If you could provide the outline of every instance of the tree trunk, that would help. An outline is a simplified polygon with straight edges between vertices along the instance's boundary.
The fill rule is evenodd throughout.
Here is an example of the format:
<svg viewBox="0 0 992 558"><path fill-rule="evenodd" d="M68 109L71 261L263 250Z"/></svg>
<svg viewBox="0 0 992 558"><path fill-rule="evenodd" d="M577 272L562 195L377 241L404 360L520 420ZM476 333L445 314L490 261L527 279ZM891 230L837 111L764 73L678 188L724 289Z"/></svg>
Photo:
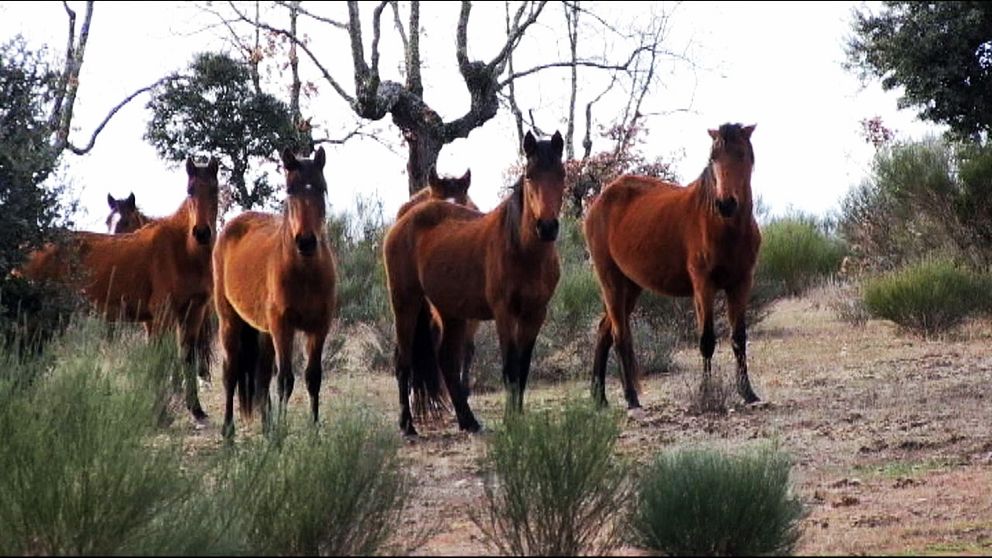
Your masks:
<svg viewBox="0 0 992 558"><path fill-rule="evenodd" d="M404 136L406 140L408 149L408 158L407 169L409 194L412 196L426 185L430 169L435 166L440 152L444 144L442 138L436 136L428 131L404 131Z"/></svg>

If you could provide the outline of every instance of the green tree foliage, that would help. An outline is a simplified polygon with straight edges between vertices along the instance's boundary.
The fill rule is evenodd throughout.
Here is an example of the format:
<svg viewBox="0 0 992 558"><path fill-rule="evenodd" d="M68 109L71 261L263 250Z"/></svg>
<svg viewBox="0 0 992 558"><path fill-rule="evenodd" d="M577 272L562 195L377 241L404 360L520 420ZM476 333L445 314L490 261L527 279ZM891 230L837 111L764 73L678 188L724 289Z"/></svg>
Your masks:
<svg viewBox="0 0 992 558"><path fill-rule="evenodd" d="M14 320L33 310L52 310L55 305L41 303L42 292L9 273L22 263L29 250L39 247L53 236L58 227L66 225L71 210L60 203L63 188L46 182L56 169L60 157L50 143L51 133L48 122L48 111L57 87L58 75L45 60L45 51L31 51L20 35L0 47L0 328L6 337Z"/></svg>
<svg viewBox="0 0 992 558"><path fill-rule="evenodd" d="M876 15L868 7L855 11L852 35L847 44L847 67L859 72L862 78L878 77L886 90L903 88L900 107L918 107L921 118L948 125L955 134L964 137L987 135L992 126L992 5L984 2L927 2L887 1Z"/></svg>
<svg viewBox="0 0 992 558"><path fill-rule="evenodd" d="M193 59L187 79L168 81L156 92L148 104L153 113L145 137L164 159L179 162L196 152L207 152L221 156L224 167L230 174L231 202L245 209L263 206L271 199L275 188L264 174L255 175L249 188L249 170L256 167L259 160L273 160L286 145L301 151L310 149L310 138L295 128L288 106L275 97L255 89L248 66L221 53L200 53Z"/></svg>

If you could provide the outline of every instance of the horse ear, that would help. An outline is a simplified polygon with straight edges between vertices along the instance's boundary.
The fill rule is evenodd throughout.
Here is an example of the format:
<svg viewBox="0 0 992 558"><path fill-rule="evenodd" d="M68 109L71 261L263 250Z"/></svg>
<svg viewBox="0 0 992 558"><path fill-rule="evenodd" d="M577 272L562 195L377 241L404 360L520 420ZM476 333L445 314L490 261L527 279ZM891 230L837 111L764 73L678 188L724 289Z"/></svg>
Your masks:
<svg viewBox="0 0 992 558"><path fill-rule="evenodd" d="M715 129L708 129L708 133L710 137L714 140L715 140L719 139L720 135L719 130Z"/></svg>
<svg viewBox="0 0 992 558"><path fill-rule="evenodd" d="M186 170L187 174L191 177L195 175L196 171L196 166L194 160L192 156L188 156L186 163Z"/></svg>
<svg viewBox="0 0 992 558"><path fill-rule="evenodd" d="M441 186L441 181L438 175L436 170L436 166L432 165L429 170L428 175L428 186L432 187L432 188Z"/></svg>
<svg viewBox="0 0 992 558"><path fill-rule="evenodd" d="M551 141L552 145L557 157L560 158L563 153L563 139L559 131L556 131Z"/></svg>
<svg viewBox="0 0 992 558"><path fill-rule="evenodd" d="M524 153L528 158L534 155L536 151L537 144L536 140L531 131L528 131L525 136L523 144Z"/></svg>
<svg viewBox="0 0 992 558"><path fill-rule="evenodd" d="M132 207L135 207L136 201L135 196L133 192L132 191L126 201L127 204Z"/></svg>
<svg viewBox="0 0 992 558"><path fill-rule="evenodd" d="M746 126L742 128L742 131L745 138L749 140L752 134L756 127L756 124L751 124L753 125Z"/></svg>
<svg viewBox="0 0 992 558"><path fill-rule="evenodd" d="M467 191L471 184L471 170L467 169L463 176L461 177L460 182L464 185L464 189Z"/></svg>
<svg viewBox="0 0 992 558"><path fill-rule="evenodd" d="M117 205L116 201L113 197L109 192L107 195L107 200L109 207L112 211L117 209Z"/></svg>
<svg viewBox="0 0 992 558"><path fill-rule="evenodd" d="M326 162L326 157L325 152L322 146L317 149L314 159L314 163L318 169L322 170Z"/></svg>
<svg viewBox="0 0 992 558"><path fill-rule="evenodd" d="M286 171L299 169L299 163L293 152L291 148L287 147L281 153L283 165Z"/></svg>
<svg viewBox="0 0 992 558"><path fill-rule="evenodd" d="M211 175L216 176L219 168L219 160L215 157L211 157L208 166L208 170Z"/></svg>

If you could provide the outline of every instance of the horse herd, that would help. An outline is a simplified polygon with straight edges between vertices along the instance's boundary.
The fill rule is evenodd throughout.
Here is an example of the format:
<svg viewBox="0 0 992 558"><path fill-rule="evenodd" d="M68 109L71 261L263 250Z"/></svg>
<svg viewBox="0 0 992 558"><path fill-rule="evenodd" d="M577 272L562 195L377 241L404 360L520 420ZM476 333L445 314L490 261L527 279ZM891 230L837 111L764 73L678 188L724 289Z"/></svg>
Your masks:
<svg viewBox="0 0 992 558"><path fill-rule="evenodd" d="M208 417L199 402L195 373L207 380L212 346L211 305L218 319L225 397L223 436L232 437L235 393L242 416L249 419L257 407L267 428L273 421L269 391L273 374L278 380L278 416L283 416L294 386L293 345L297 331L307 339L305 376L313 421L318 419L323 347L335 312L337 275L326 231L325 151L319 147L311 160L298 158L289 148L281 153L287 187L282 215L244 211L217 232L219 161L212 157L206 165L186 160L186 198L173 215L155 220L138 212L133 194L122 201L109 196L108 234L76 232L29 255L21 273L30 279L59 281L79 289L106 319L142 322L150 336L175 328L181 351L186 406L199 423ZM399 426L405 435L416 436L414 418L443 416L452 406L461 429L474 432L481 428L469 404L469 372L479 322L494 319L501 352L508 411L521 411L535 343L561 274L556 242L566 181L561 133L540 141L528 131L522 145L527 163L510 193L493 211L481 213L468 197L471 175L443 179L431 168L427 186L403 205L381 246L395 326L395 367L400 407ZM641 290L694 299L705 375L709 375L715 346L713 304L716 291L726 291L739 393L746 403L758 402L747 373L745 312L761 237L753 215L750 181L754 160L750 138L755 126L725 124L709 132L712 141L709 161L699 178L685 187L650 177L624 175L607 185L587 209L583 229L605 307L593 353L592 395L605 405L605 372L610 347L616 348L628 410L640 410L638 372L629 321Z"/></svg>

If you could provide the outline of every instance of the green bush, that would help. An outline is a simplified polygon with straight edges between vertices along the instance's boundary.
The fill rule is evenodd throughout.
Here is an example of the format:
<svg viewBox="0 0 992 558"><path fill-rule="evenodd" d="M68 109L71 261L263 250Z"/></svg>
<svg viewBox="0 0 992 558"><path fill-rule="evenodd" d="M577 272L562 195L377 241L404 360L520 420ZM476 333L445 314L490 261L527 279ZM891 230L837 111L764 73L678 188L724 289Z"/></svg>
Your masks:
<svg viewBox="0 0 992 558"><path fill-rule="evenodd" d="M537 411L523 415L511 414L501 431L494 433L489 443L484 466L488 472L485 482L486 511L472 517L490 547L504 554L519 555L574 555L582 553L604 554L619 544L627 494L626 470L613 455L620 428L617 417L595 407L584 399L568 401L559 412Z"/></svg>
<svg viewBox="0 0 992 558"><path fill-rule="evenodd" d="M815 218L801 215L774 220L762 228L762 245L760 251L758 264L761 277L782 283L788 295L798 296L811 287L836 273L839 269L846 252L842 242L824 232Z"/></svg>
<svg viewBox="0 0 992 558"><path fill-rule="evenodd" d="M168 340L149 344L107 340L102 324L91 321L71 326L67 335L54 341L41 355L29 357L6 351L0 355L0 431L5 432L0 454L0 554L105 554L177 550L178 539L204 541L215 537L194 535L193 528L205 533L207 524L187 525L189 532L178 532L172 520L184 501L195 497L198 488L181 470L181 444L161 440L151 441L166 409L164 403L172 392L170 372L177 369L175 345ZM163 545L150 549L150 541ZM169 528L169 538L161 530Z"/></svg>
<svg viewBox="0 0 992 558"><path fill-rule="evenodd" d="M358 322L375 323L392 319L381 249L382 240L389 226L385 219L381 200L359 198L356 202L355 214L331 215L328 219L327 227L329 239L336 257L338 312L342 325L352 325Z"/></svg>
<svg viewBox="0 0 992 558"><path fill-rule="evenodd" d="M668 555L788 555L794 550L800 535L800 522L804 514L802 503L790 493L789 481L790 459L775 449L765 448L729 457L713 450L692 450L663 454L645 471L637 486L636 508L633 515L632 526L637 544Z"/></svg>
<svg viewBox="0 0 992 558"><path fill-rule="evenodd" d="M972 271L945 260L927 260L866 281L863 290L864 303L873 317L890 320L902 327L928 338L949 331L967 318L988 310L992 285L989 277Z"/></svg>
<svg viewBox="0 0 992 558"><path fill-rule="evenodd" d="M377 414L356 405L336 406L325 428L292 434L278 433L270 440L261 441L236 450L223 467L228 471L220 485L239 511L240 525L252 553L290 555L368 555L383 549L388 540L400 527L401 514L410 495L411 486L397 452L401 441Z"/></svg>

